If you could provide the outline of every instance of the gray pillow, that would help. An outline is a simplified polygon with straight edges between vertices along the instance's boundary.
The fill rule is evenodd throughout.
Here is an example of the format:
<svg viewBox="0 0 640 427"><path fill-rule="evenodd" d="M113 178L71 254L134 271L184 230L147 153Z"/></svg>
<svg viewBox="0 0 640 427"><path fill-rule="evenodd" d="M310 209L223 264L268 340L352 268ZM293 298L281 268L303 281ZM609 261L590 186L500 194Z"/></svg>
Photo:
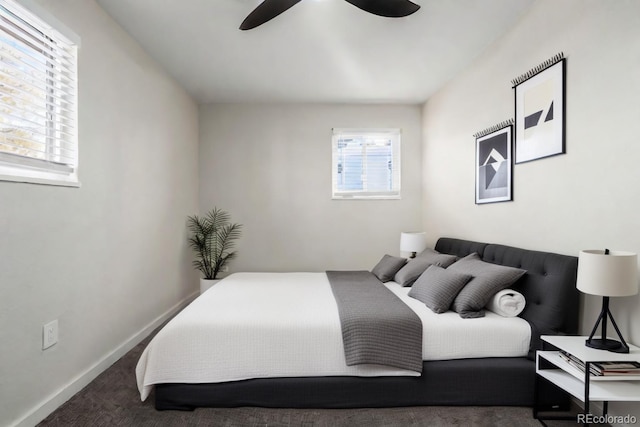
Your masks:
<svg viewBox="0 0 640 427"><path fill-rule="evenodd" d="M408 294L410 296L422 302L435 313L442 313L448 311L456 296L460 291L472 278L472 276L445 269L438 266L433 265L428 267L424 273L416 280Z"/></svg>
<svg viewBox="0 0 640 427"><path fill-rule="evenodd" d="M409 260L396 274L393 280L402 286L411 286L422 273L431 265L439 266L445 268L455 262L458 258L454 255L441 254L431 249L427 249L419 254L416 258Z"/></svg>
<svg viewBox="0 0 640 427"><path fill-rule="evenodd" d="M395 277L396 272L402 268L407 261L405 258L396 257L388 255L384 255L383 257L371 271L380 281L385 282L391 281Z"/></svg>
<svg viewBox="0 0 640 427"><path fill-rule="evenodd" d="M452 264L459 259L456 255L443 254L433 249L428 248L418 254L417 254L416 258L425 258L435 260L434 265L438 265L445 268Z"/></svg>
<svg viewBox="0 0 640 427"><path fill-rule="evenodd" d="M474 278L462 289L453 302L452 308L464 318L475 318L484 316L484 311L483 309L495 294L501 290L510 286L526 273L527 271L511 267L493 264L482 261L477 253L473 253L451 265L448 270L455 271L459 273L471 275Z"/></svg>

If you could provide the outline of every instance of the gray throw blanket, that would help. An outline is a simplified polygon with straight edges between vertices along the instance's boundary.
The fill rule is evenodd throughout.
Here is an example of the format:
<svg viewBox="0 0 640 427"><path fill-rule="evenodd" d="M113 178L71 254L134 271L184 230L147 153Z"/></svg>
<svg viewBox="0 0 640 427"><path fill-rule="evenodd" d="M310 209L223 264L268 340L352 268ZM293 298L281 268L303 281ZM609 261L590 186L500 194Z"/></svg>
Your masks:
<svg viewBox="0 0 640 427"><path fill-rule="evenodd" d="M422 324L420 318L403 302L369 271L326 271L338 308L341 322L346 361L347 366L362 364L375 364L386 365L418 372L422 372Z"/></svg>

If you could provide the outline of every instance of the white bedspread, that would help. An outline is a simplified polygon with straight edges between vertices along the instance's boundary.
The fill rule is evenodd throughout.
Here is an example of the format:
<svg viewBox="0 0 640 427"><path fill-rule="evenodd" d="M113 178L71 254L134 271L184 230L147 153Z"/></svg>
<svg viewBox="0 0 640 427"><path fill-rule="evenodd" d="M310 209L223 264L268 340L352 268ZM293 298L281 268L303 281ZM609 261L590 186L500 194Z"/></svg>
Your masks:
<svg viewBox="0 0 640 427"><path fill-rule="evenodd" d="M345 375L360 376L416 376L415 372L376 365L346 366L338 310L325 273L236 273L219 282L199 297L167 324L146 347L136 367L137 384L143 401L147 398L153 385L159 383L210 383L270 377L331 376ZM520 318L505 318L489 312L481 319L462 319L455 313L434 314L423 304L407 295L409 288L403 288L391 281L387 286L412 308L423 321L423 360L434 360L479 357L509 357L527 355L531 331L528 323Z"/></svg>

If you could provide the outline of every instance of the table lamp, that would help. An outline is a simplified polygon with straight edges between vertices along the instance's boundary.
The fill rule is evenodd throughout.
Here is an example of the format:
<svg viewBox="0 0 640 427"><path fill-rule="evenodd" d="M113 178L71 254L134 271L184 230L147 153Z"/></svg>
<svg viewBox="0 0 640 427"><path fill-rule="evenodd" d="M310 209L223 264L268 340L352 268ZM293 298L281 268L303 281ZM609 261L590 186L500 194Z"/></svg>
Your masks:
<svg viewBox="0 0 640 427"><path fill-rule="evenodd" d="M410 258L415 258L416 254L426 249L426 232L401 232L400 249L401 252L411 252Z"/></svg>
<svg viewBox="0 0 640 427"><path fill-rule="evenodd" d="M637 254L629 252L617 251L611 251L607 250L582 250L579 255L577 278L577 289L584 293L603 297L602 309L595 325L589 337L586 341L586 346L593 348L606 350L618 353L628 353L629 349L609 309L609 298L634 295L638 293L638 277ZM607 338L607 322L609 318L618 335L620 341ZM597 339L593 338L597 328L601 322L601 338Z"/></svg>

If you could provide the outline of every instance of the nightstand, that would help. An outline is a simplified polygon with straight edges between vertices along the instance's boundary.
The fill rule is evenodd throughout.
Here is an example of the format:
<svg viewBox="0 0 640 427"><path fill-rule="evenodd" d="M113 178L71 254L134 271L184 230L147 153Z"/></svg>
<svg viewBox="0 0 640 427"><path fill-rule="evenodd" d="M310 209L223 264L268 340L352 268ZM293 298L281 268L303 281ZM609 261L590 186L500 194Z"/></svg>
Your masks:
<svg viewBox="0 0 640 427"><path fill-rule="evenodd" d="M543 343L543 350L537 352L536 363L536 391L534 409L534 418L543 421L538 412L538 382L542 377L584 403L584 414L590 416L590 402L603 402L603 414L606 418L609 401L640 401L640 375L610 376L597 376L589 375L590 364L594 362L619 362L640 361L640 348L629 344L630 350L628 354L615 353L604 350L593 349L585 346L586 336L541 336ZM585 364L585 372L569 363L560 356L560 350L569 353ZM550 346L556 347L554 351L545 350Z"/></svg>

